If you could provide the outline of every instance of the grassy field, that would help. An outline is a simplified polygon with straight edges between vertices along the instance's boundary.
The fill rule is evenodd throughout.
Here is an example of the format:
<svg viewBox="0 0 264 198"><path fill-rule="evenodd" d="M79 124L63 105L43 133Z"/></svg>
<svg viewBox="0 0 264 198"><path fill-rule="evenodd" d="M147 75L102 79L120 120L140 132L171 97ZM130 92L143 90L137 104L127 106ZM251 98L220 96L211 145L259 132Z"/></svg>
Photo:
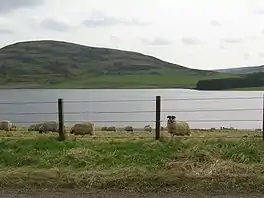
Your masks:
<svg viewBox="0 0 264 198"><path fill-rule="evenodd" d="M31 41L27 42L22 42L10 45L0 49L1 60L0 65L1 70L0 77L0 88L62 88L66 89L73 88L149 88L194 88L198 80L212 78L222 78L236 76L232 74L224 74L212 71L194 69L166 62L151 56L145 55L140 53L103 48L98 48L63 42L55 41Z"/></svg>
<svg viewBox="0 0 264 198"><path fill-rule="evenodd" d="M132 134L121 132L97 132L96 137L84 136L68 136L68 140L64 142L55 141L56 134L49 134L41 135L35 132L20 131L12 132L0 132L0 186L5 187L36 188L65 188L112 189L138 191L169 191L192 192L227 192L256 192L264 190L263 170L264 166L264 143L261 139L260 132L252 131L205 131L193 130L191 136L178 138L171 140L166 132L162 131L162 141L153 140L154 133L137 131Z"/></svg>

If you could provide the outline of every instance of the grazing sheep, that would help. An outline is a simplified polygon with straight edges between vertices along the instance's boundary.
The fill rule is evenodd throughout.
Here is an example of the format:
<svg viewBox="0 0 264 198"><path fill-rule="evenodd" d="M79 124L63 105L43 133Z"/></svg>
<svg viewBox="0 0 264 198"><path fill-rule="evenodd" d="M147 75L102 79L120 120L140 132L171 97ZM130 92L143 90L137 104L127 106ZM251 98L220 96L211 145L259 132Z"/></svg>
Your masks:
<svg viewBox="0 0 264 198"><path fill-rule="evenodd" d="M14 124L11 125L11 130L13 131L17 131L17 126Z"/></svg>
<svg viewBox="0 0 264 198"><path fill-rule="evenodd" d="M177 136L183 136L185 135L190 136L190 128L188 123L187 122L179 121L176 122L175 118L177 117L174 116L167 116L168 120L167 123L168 133L170 133L172 138L176 135Z"/></svg>
<svg viewBox="0 0 264 198"><path fill-rule="evenodd" d="M111 131L116 132L116 128L117 127L111 126L107 128L107 131Z"/></svg>
<svg viewBox="0 0 264 198"><path fill-rule="evenodd" d="M28 131L39 131L40 126L44 125L42 124L44 123L37 123L39 124L34 124L29 126L28 129Z"/></svg>
<svg viewBox="0 0 264 198"><path fill-rule="evenodd" d="M149 125L148 125L144 127L144 131L152 132L152 127Z"/></svg>
<svg viewBox="0 0 264 198"><path fill-rule="evenodd" d="M133 132L134 130L132 126L127 126L123 129L127 132Z"/></svg>
<svg viewBox="0 0 264 198"><path fill-rule="evenodd" d="M50 131L51 132L58 132L59 128L59 126L58 122L54 121L47 121L45 122L40 124L39 129L38 128L39 133L46 133Z"/></svg>
<svg viewBox="0 0 264 198"><path fill-rule="evenodd" d="M101 131L107 131L108 129L108 127L103 127L102 126Z"/></svg>
<svg viewBox="0 0 264 198"><path fill-rule="evenodd" d="M86 123L80 123L76 124L71 128L70 133L76 135L84 135L88 134L92 136L93 135L95 135L95 127L94 123L88 122L84 122Z"/></svg>
<svg viewBox="0 0 264 198"><path fill-rule="evenodd" d="M11 122L7 120L2 120L4 121L0 121L0 130L8 131L12 131L14 129L12 127L14 126Z"/></svg>

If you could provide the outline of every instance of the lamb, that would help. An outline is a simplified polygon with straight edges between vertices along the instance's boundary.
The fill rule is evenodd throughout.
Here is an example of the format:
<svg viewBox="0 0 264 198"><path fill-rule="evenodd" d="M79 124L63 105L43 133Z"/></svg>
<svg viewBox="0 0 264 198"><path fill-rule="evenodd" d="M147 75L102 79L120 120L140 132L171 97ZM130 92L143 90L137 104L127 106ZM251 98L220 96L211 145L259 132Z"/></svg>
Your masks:
<svg viewBox="0 0 264 198"><path fill-rule="evenodd" d="M174 116L167 116L168 119L167 124L168 133L170 133L172 138L176 135L177 136L186 136L184 135L190 136L190 128L188 123L187 122L179 121L176 122L176 117Z"/></svg>
<svg viewBox="0 0 264 198"><path fill-rule="evenodd" d="M0 130L8 131L12 131L16 130L16 126L15 125L10 122L12 121L4 120L2 121L0 121Z"/></svg>
<svg viewBox="0 0 264 198"><path fill-rule="evenodd" d="M95 135L95 127L94 123L88 122L83 122L85 123L80 123L76 124L71 128L70 133L76 135L83 135L88 134L92 136Z"/></svg>

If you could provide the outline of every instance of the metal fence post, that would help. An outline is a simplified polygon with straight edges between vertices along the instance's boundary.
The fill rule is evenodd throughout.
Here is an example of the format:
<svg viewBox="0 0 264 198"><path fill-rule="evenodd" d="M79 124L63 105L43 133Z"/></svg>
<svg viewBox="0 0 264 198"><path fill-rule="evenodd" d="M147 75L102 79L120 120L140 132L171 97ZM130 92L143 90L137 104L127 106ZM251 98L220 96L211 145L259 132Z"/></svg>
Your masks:
<svg viewBox="0 0 264 198"><path fill-rule="evenodd" d="M59 130L59 141L64 141L66 138L64 132L64 121L63 106L63 100L64 99L60 98L58 100L58 114Z"/></svg>
<svg viewBox="0 0 264 198"><path fill-rule="evenodd" d="M155 139L158 140L160 139L160 132L161 126L160 127L161 112L161 96L156 96L156 122L155 135Z"/></svg>

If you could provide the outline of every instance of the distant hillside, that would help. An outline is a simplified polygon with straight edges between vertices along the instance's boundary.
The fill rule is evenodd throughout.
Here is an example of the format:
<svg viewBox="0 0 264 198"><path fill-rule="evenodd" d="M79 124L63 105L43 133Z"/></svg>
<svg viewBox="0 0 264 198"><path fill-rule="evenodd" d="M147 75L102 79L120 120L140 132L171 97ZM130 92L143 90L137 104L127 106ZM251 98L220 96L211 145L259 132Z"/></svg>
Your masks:
<svg viewBox="0 0 264 198"><path fill-rule="evenodd" d="M223 73L236 74L247 74L259 72L264 72L264 65L260 65L262 66L250 66L246 67L234 68L222 69L214 70L214 71Z"/></svg>
<svg viewBox="0 0 264 198"><path fill-rule="evenodd" d="M76 44L56 41L30 41L28 42L22 42L10 45L0 49L0 88L167 88L172 87L191 88L195 87L196 83L199 79L206 79L214 77L226 77L226 75L211 71L197 70L166 62L151 56L144 55L139 53L103 48L89 47Z"/></svg>

